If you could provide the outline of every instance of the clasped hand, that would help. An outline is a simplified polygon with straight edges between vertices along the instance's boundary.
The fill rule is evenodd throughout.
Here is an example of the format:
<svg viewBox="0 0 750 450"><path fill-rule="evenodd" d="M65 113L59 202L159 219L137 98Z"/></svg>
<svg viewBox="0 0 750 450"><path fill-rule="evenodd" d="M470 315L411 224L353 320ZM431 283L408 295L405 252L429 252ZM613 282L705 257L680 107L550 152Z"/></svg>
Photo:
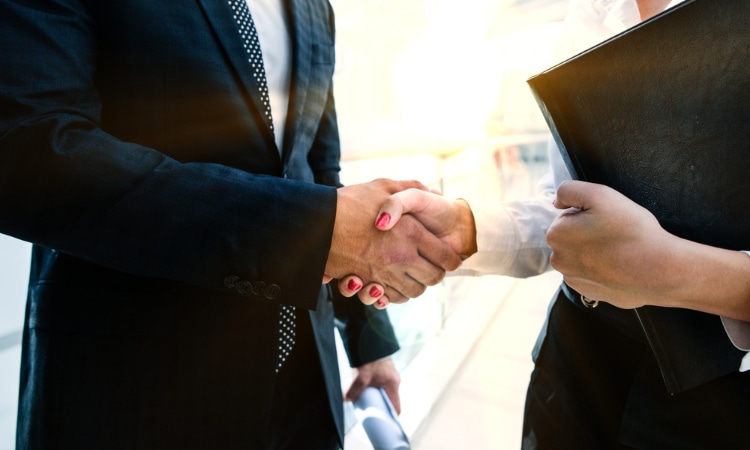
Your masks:
<svg viewBox="0 0 750 450"><path fill-rule="evenodd" d="M332 277L340 279L339 289L345 297L357 294L362 302L384 308L389 302L400 303L417 296L442 279L446 271L455 270L463 259L476 252L476 227L469 206L460 199L450 200L431 192L418 182L387 182L379 179L375 184L359 185L350 191L340 190L340 199L354 208L341 207L341 223L345 238L358 246L354 254L362 259L349 258L338 272L325 272ZM550 226L546 238L552 250L551 265L562 274L569 285L587 297L608 302L622 308L631 308L655 303L654 295L664 298L676 285L670 275L675 272L669 265L676 244L675 237L664 230L653 215L621 194L605 186L569 180L559 187L554 207L564 210ZM370 219L351 229L342 226L349 221L349 214ZM382 204L377 214L374 208ZM337 210L337 228L339 224L339 214Z"/></svg>
<svg viewBox="0 0 750 450"><path fill-rule="evenodd" d="M547 242L552 250L550 265L562 274L566 283L590 299L604 301L620 308L634 308L645 305L688 308L747 321L750 264L746 254L708 246L677 237L663 229L654 215L622 194L606 186L578 181L566 181L559 186L554 206L562 211L550 225L547 234ZM462 260L477 251L475 222L469 205L461 199L450 200L431 192L418 182L393 182L380 180L371 185L354 186L352 192L340 190L341 198L354 205L354 209L340 212L364 219L343 236L355 249L336 269L325 273L339 280L339 289L345 297L357 294L362 302L384 308L390 302L399 303L422 293L426 286L437 283L447 271L457 269ZM719 302L713 294L720 289L723 294Z"/></svg>
<svg viewBox="0 0 750 450"><path fill-rule="evenodd" d="M462 260L476 251L473 217L467 204L461 200L449 200L432 192L424 185L415 181L395 181L382 179L338 189L338 202L331 249L325 271L324 282L337 278L340 292L347 297L358 293L361 302L383 308L390 302L400 303L421 295L428 286L435 285L443 279L445 272L457 269Z"/></svg>

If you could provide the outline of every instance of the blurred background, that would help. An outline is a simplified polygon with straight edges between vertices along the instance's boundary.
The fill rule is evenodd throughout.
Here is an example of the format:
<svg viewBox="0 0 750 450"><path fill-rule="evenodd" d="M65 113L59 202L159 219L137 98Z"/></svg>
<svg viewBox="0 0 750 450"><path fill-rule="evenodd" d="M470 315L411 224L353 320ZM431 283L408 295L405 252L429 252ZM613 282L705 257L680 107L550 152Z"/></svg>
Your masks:
<svg viewBox="0 0 750 450"><path fill-rule="evenodd" d="M343 151L342 182L352 184L377 178L416 179L441 190L447 197L461 197L471 201L505 201L534 195L537 179L547 171L548 129L525 80L555 64L554 53L568 5L568 0L380 0L333 0L337 27L337 67L334 81ZM553 273L525 280L494 276L476 278L452 277L408 303L387 308L403 349L394 357L402 374L402 412L400 420L414 448L429 450L465 448L488 449L520 448L523 405L529 376L533 366L530 354L546 313L547 304L561 278ZM372 449L360 424L351 419L345 449Z"/></svg>
<svg viewBox="0 0 750 450"><path fill-rule="evenodd" d="M441 190L446 196L476 201L503 201L533 195L536 181L546 171L548 131L525 80L554 64L553 53L568 6L565 0L331 0L337 19L337 63L334 84L342 143L342 182L352 184L377 178L416 179ZM415 449L462 448L492 449L519 448L525 386L532 366L530 354L549 300L560 278L553 273L525 280L496 276L476 278L450 277L410 303L388 307L403 350L394 356L402 377L402 424ZM0 234L0 450L14 449L20 346L30 245ZM372 449L349 404L347 406L347 449ZM349 380L349 370L342 361L342 382Z"/></svg>

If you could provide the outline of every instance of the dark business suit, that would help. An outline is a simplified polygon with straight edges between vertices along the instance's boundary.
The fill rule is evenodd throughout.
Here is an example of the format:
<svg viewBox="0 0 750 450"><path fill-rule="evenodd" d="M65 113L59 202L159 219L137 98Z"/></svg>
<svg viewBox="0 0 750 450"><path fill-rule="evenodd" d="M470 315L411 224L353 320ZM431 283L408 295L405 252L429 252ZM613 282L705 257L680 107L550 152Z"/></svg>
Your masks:
<svg viewBox="0 0 750 450"><path fill-rule="evenodd" d="M717 448L728 449L748 448L747 433L744 426L750 419L748 404L750 397L750 372L738 372L741 358L737 359L735 369L719 376L709 376L715 369L711 362L671 368L674 372L687 371L697 373L704 378L700 384L678 392L668 391L669 368L660 366L657 354L645 334L634 310L617 308L601 301L596 307L585 307L579 294L563 284L550 308L544 328L534 350L535 367L531 377L526 399L522 449L527 450L578 450L689 449L700 450ZM733 353L724 353L722 346L715 346L714 356L716 360L736 357ZM669 348L671 352L698 353L699 347ZM694 336L710 338L710 333L700 327L693 330Z"/></svg>
<svg viewBox="0 0 750 450"><path fill-rule="evenodd" d="M283 430L274 420L287 416L297 397L286 394L290 385L297 396L327 388L318 416L328 419L332 439L341 439L343 424L333 333L334 304L321 283L335 216L339 163L339 145L331 82L334 64L334 19L328 1L289 0L286 5L293 34L293 76L284 148L279 152L261 113L258 89L226 0L27 0L0 0L0 49L4 62L0 80L0 232L34 243L23 347L18 427L18 448L260 448L271 445L269 430ZM346 345L355 366L385 356L397 349L385 315L350 302L336 303L335 314L347 325ZM296 359L279 378L275 375L280 304L297 306L300 317Z"/></svg>

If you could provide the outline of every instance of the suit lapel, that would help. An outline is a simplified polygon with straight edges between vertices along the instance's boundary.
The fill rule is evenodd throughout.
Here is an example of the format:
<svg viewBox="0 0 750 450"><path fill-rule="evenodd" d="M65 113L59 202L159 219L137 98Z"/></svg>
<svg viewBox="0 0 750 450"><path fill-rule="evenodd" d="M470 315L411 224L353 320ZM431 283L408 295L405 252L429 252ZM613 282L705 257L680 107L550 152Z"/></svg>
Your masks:
<svg viewBox="0 0 750 450"><path fill-rule="evenodd" d="M286 5L290 15L294 46L293 53L293 73L291 81L288 116L285 130L283 156L286 162L295 144L295 137L300 126L310 78L312 50L312 35L309 6L306 0L287 0Z"/></svg>
<svg viewBox="0 0 750 450"><path fill-rule="evenodd" d="M245 90L251 100L252 106L266 123L266 127L260 127L264 133L264 137L266 141L276 158L278 158L278 152L269 124L265 118L264 109L260 98L259 89L253 75L253 70L250 64L230 8L226 0L197 0L201 6L222 45L226 52L230 62L237 72Z"/></svg>

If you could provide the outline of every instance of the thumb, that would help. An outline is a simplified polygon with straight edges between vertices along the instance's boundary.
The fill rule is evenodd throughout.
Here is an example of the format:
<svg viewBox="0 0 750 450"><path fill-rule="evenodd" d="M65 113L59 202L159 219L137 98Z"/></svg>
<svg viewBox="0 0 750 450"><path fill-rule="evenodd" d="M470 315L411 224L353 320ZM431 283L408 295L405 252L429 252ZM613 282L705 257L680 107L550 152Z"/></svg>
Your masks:
<svg viewBox="0 0 750 450"><path fill-rule="evenodd" d="M400 415L401 411L400 397L399 393L398 386L393 384L386 384L383 388L392 404L396 412L396 413Z"/></svg>
<svg viewBox="0 0 750 450"><path fill-rule="evenodd" d="M421 210L427 197L432 194L428 191L417 189L408 189L394 194L393 194L385 200L377 216L376 223L376 227L381 230L386 231L392 229L403 215L411 212L415 213Z"/></svg>
<svg viewBox="0 0 750 450"><path fill-rule="evenodd" d="M573 180L566 180L560 184L557 190L557 194L554 203L555 208L560 209L564 209L575 208L579 210L585 210L589 209L590 203L590 191L595 184Z"/></svg>
<svg viewBox="0 0 750 450"><path fill-rule="evenodd" d="M346 401L354 401L359 398L364 389L367 387L368 383L359 376L356 376L353 381L349 388L345 394L344 399Z"/></svg>

